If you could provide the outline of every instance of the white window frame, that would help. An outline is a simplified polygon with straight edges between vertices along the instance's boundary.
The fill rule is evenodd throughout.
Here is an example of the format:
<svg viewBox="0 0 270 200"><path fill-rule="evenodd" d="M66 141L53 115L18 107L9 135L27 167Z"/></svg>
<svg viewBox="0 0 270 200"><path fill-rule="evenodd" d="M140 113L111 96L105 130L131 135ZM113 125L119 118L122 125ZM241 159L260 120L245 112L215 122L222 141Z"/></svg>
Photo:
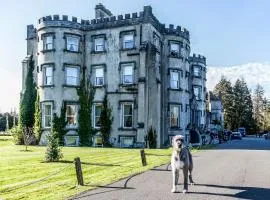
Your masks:
<svg viewBox="0 0 270 200"><path fill-rule="evenodd" d="M132 64L126 64L122 65L122 83L126 85L133 84L134 82L134 65ZM126 68L131 68L131 75L129 74L125 74L126 72ZM130 76L132 80L130 81L132 82L126 82L127 78L126 80L126 76Z"/></svg>
<svg viewBox="0 0 270 200"><path fill-rule="evenodd" d="M93 105L93 122L94 128L100 128L100 126L97 126L96 123L97 122L96 118L100 118L101 117L96 115L96 107L101 107L101 109L100 116L101 114L103 107L101 103L97 103Z"/></svg>
<svg viewBox="0 0 270 200"><path fill-rule="evenodd" d="M65 118L67 123L66 126L68 128L77 128L78 126L78 104L70 103L66 103L66 109ZM70 115L68 115L68 109L69 105L70 107L74 107L74 114ZM69 124L69 122L68 118L72 118L70 117L74 117L74 121L73 119L74 123L73 124Z"/></svg>
<svg viewBox="0 0 270 200"><path fill-rule="evenodd" d="M105 51L105 38L103 37L96 37L98 38L94 38L94 51L97 52L101 52ZM101 43L98 43L99 42ZM99 49L100 48L102 49Z"/></svg>
<svg viewBox="0 0 270 200"><path fill-rule="evenodd" d="M123 49L133 49L135 46L135 38L134 33L129 33L131 34L124 34L123 37ZM127 37L132 37L132 39L127 39ZM131 46L127 46L130 44L131 44Z"/></svg>
<svg viewBox="0 0 270 200"><path fill-rule="evenodd" d="M132 136L120 136L120 147L123 148L128 148L133 147L133 146L135 142L135 138ZM127 140L132 141L131 144L125 144L125 142L123 141Z"/></svg>
<svg viewBox="0 0 270 200"><path fill-rule="evenodd" d="M65 66L65 84L71 86L78 86L79 84L80 75L79 74L80 71L78 66ZM68 69L76 69L77 71L77 76L71 76L69 75L68 77ZM74 82L69 79L72 78L76 80L76 82L74 83L72 83Z"/></svg>
<svg viewBox="0 0 270 200"><path fill-rule="evenodd" d="M53 115L52 112L53 106L52 102L43 102L41 103L42 107L42 127L45 128L51 128ZM46 106L50 106L50 113L51 111L50 115L45 113L46 109ZM46 122L47 118L51 119L49 121L49 126L45 125L47 124Z"/></svg>
<svg viewBox="0 0 270 200"><path fill-rule="evenodd" d="M54 36L52 35L45 35L47 36L43 36L43 50L53 50L54 48ZM48 43L48 38L51 38L51 41L49 42Z"/></svg>
<svg viewBox="0 0 270 200"><path fill-rule="evenodd" d="M43 70L43 81L44 79L43 85L50 86L48 85L53 85L54 81L53 78L54 80L54 70L53 66L49 65L43 65L42 69L43 68L42 72ZM51 76L49 76L47 74L47 70L50 69L51 69L51 74L52 72ZM47 80L48 78L49 77L51 78L51 83L49 84Z"/></svg>
<svg viewBox="0 0 270 200"><path fill-rule="evenodd" d="M104 84L104 68L102 67L98 67L94 69L95 71L95 76L94 79L95 77L94 84L96 86L103 86ZM102 76L97 76L97 70L102 70ZM102 84L99 84L99 81L102 80Z"/></svg>
<svg viewBox="0 0 270 200"><path fill-rule="evenodd" d="M132 103L122 103L121 109L122 111L122 121L121 119L122 127L125 128L131 128L129 129L133 128L134 120L134 104ZM132 110L131 116L130 114L126 115L125 114L125 106L131 106ZM125 117L131 117L131 126L125 126Z"/></svg>
<svg viewBox="0 0 270 200"><path fill-rule="evenodd" d="M67 35L66 38L66 47L68 51L79 52L80 37L78 36L71 35ZM75 42L71 40L73 40L78 40ZM74 49L71 49L72 46Z"/></svg>
<svg viewBox="0 0 270 200"><path fill-rule="evenodd" d="M201 100L201 98L202 88L199 86L194 86L193 89L194 94L193 92L194 95L196 100ZM197 88L198 90L198 96L195 91Z"/></svg>
<svg viewBox="0 0 270 200"><path fill-rule="evenodd" d="M180 109L181 109L180 105L170 105L170 118L169 116L170 123L170 127L180 127ZM175 110L173 109L176 108L178 109L177 117L179 118L176 118L176 125L172 124L172 115L173 115Z"/></svg>
<svg viewBox="0 0 270 200"><path fill-rule="evenodd" d="M179 89L180 87L180 75L179 71L171 71L170 74L170 85L171 89ZM172 75L175 74L177 75L177 79L174 80L175 77ZM174 84L176 83L176 88Z"/></svg>
<svg viewBox="0 0 270 200"><path fill-rule="evenodd" d="M176 42L170 42L170 54L174 54L179 55L180 53L180 44ZM174 48L177 47L179 48Z"/></svg>
<svg viewBox="0 0 270 200"><path fill-rule="evenodd" d="M193 71L193 75L196 76L201 76L201 70L199 66L194 66ZM196 69L196 70L195 71L195 69Z"/></svg>

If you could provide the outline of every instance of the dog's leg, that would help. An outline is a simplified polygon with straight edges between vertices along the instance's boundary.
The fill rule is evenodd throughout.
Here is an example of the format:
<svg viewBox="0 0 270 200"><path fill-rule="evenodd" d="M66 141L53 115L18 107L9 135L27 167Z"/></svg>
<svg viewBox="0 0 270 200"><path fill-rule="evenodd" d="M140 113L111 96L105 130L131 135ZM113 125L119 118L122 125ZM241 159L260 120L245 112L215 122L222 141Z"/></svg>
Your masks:
<svg viewBox="0 0 270 200"><path fill-rule="evenodd" d="M184 188L183 193L186 193L188 190L188 167L184 167L183 169L184 181Z"/></svg>
<svg viewBox="0 0 270 200"><path fill-rule="evenodd" d="M175 182L176 180L175 185L178 185L179 179L179 171L177 169L176 174L176 178Z"/></svg>
<svg viewBox="0 0 270 200"><path fill-rule="evenodd" d="M177 178L176 180L177 176L177 172L179 174L178 170L176 169L174 168L176 167L172 167L172 172L173 180L172 178L173 182L173 186L171 192L174 193L176 192Z"/></svg>
<svg viewBox="0 0 270 200"><path fill-rule="evenodd" d="M195 184L192 177L192 167L190 167L189 170L189 180L191 185L194 185Z"/></svg>

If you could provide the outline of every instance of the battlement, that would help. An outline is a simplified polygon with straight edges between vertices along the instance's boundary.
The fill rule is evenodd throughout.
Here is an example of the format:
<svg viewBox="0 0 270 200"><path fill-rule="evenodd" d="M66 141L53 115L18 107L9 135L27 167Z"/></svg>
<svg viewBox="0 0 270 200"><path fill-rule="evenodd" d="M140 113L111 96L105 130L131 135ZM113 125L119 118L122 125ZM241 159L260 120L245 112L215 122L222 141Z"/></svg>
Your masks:
<svg viewBox="0 0 270 200"><path fill-rule="evenodd" d="M186 29L180 26L177 26L175 29L173 24L170 24L168 28L164 28L164 33L170 35L174 35L183 37L189 40L190 34L189 36L189 31Z"/></svg>
<svg viewBox="0 0 270 200"><path fill-rule="evenodd" d="M188 40L189 42L189 33L186 29L178 26L174 29L174 25L170 25L166 29L165 24L161 24L157 18L153 15L151 6L144 6L144 10L138 13L136 12L131 14L127 14L115 16L97 18L90 20L83 20L85 19L78 20L77 17L71 17L71 19L66 15L56 15L43 17L38 20L38 25L37 29L39 30L46 27L63 27L79 29L84 30L88 30L103 29L122 26L135 25L141 23L151 23L160 33L165 34L180 36ZM103 6L105 8L101 3L101 5L97 5L98 8Z"/></svg>
<svg viewBox="0 0 270 200"><path fill-rule="evenodd" d="M206 65L206 58L203 56L199 54L198 55L194 54L193 55L189 57L189 61L192 62L198 62L203 64Z"/></svg>

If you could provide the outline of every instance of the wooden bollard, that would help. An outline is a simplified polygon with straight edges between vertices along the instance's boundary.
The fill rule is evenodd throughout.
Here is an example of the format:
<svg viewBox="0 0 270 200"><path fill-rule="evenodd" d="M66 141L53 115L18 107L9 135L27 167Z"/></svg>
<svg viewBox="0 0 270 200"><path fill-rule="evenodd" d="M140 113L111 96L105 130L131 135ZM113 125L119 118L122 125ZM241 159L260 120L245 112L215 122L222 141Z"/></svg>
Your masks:
<svg viewBox="0 0 270 200"><path fill-rule="evenodd" d="M83 186L84 185L83 178L82 170L81 166L81 162L79 157L76 157L74 160L76 173L78 184L79 185Z"/></svg>
<svg viewBox="0 0 270 200"><path fill-rule="evenodd" d="M140 151L142 163L143 166L146 166L147 165L146 158L145 154L144 149L141 149Z"/></svg>

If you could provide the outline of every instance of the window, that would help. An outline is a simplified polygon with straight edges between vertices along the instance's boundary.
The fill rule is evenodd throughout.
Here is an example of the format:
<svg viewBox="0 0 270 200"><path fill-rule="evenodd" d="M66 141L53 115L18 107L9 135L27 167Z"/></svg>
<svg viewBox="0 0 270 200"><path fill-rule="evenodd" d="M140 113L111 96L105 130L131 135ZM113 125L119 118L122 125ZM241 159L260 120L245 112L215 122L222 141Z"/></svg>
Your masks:
<svg viewBox="0 0 270 200"><path fill-rule="evenodd" d="M53 67L51 66L43 66L44 72L44 85L53 85Z"/></svg>
<svg viewBox="0 0 270 200"><path fill-rule="evenodd" d="M180 115L180 107L178 106L173 105L171 106L170 107L170 126L173 127L179 127L180 121L179 117Z"/></svg>
<svg viewBox="0 0 270 200"><path fill-rule="evenodd" d="M71 85L75 86L79 85L79 68L77 67L65 67L66 77L66 85Z"/></svg>
<svg viewBox="0 0 270 200"><path fill-rule="evenodd" d="M102 104L98 104L94 105L94 126L95 128L99 128L101 126L100 115L101 117L102 108Z"/></svg>
<svg viewBox="0 0 270 200"><path fill-rule="evenodd" d="M131 65L126 65L124 66L123 67L123 84L132 84L133 82L133 66Z"/></svg>
<svg viewBox="0 0 270 200"><path fill-rule="evenodd" d="M135 47L134 36L133 34L126 34L128 35L124 35L123 38L123 49L131 49Z"/></svg>
<svg viewBox="0 0 270 200"><path fill-rule="evenodd" d="M194 93L196 100L200 100L201 98L201 87L194 87Z"/></svg>
<svg viewBox="0 0 270 200"><path fill-rule="evenodd" d="M101 38L95 38L94 41L94 51L99 52L105 51L105 42L103 37L99 37Z"/></svg>
<svg viewBox="0 0 270 200"><path fill-rule="evenodd" d="M180 47L179 43L170 43L170 55L174 56L178 56L180 51Z"/></svg>
<svg viewBox="0 0 270 200"><path fill-rule="evenodd" d="M201 76L201 70L199 66L194 66L194 71L193 69L194 73L194 76Z"/></svg>
<svg viewBox="0 0 270 200"><path fill-rule="evenodd" d="M53 37L55 36L51 35L48 35L44 37L43 40L43 50L52 50L54 48L53 41Z"/></svg>
<svg viewBox="0 0 270 200"><path fill-rule="evenodd" d="M134 137L124 136L120 136L120 147L123 148L128 148L133 147L134 143Z"/></svg>
<svg viewBox="0 0 270 200"><path fill-rule="evenodd" d="M95 71L95 86L100 86L104 85L104 72L103 68L96 68Z"/></svg>
<svg viewBox="0 0 270 200"><path fill-rule="evenodd" d="M122 115L123 119L122 120L122 124L124 128L131 128L133 125L133 104L129 103L131 104L125 103L127 104L123 104L122 107Z"/></svg>
<svg viewBox="0 0 270 200"><path fill-rule="evenodd" d="M70 128L77 127L77 105L75 104L67 104L66 107L66 115L67 127L72 127Z"/></svg>
<svg viewBox="0 0 270 200"><path fill-rule="evenodd" d="M170 73L171 79L171 84L170 84L172 89L179 89L179 72L170 71L172 72Z"/></svg>
<svg viewBox="0 0 270 200"><path fill-rule="evenodd" d="M49 128L51 127L52 119L52 103L50 102L43 102L42 105L42 127L45 128Z"/></svg>
<svg viewBox="0 0 270 200"><path fill-rule="evenodd" d="M67 36L66 39L67 46L67 50L77 52L79 51L79 37L77 36Z"/></svg>

